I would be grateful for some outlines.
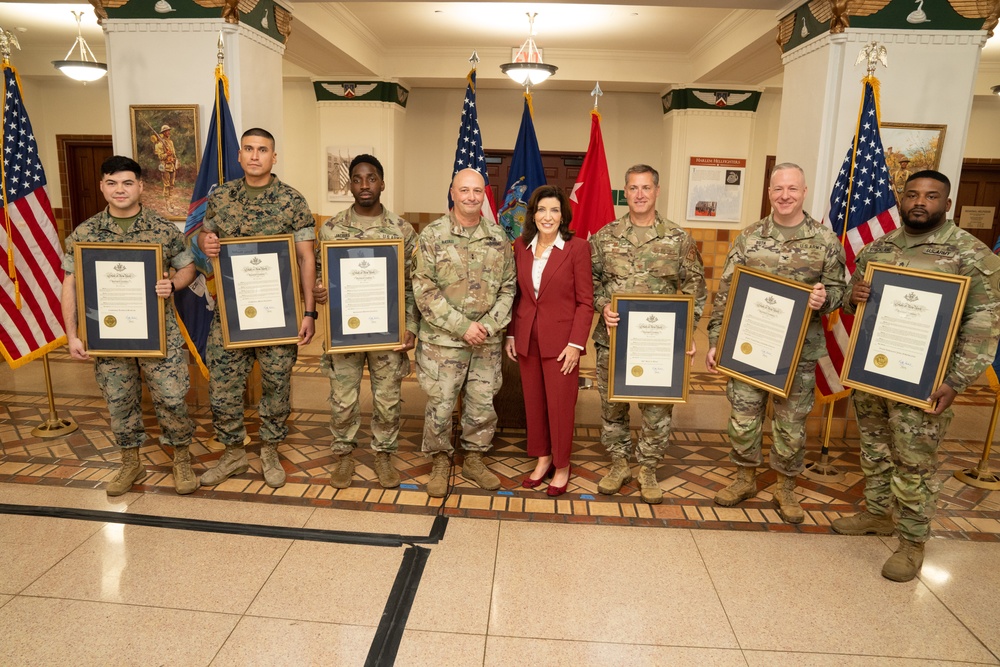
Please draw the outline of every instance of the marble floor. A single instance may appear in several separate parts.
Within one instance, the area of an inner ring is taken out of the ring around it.
[[[179,498],[172,489],[169,448],[161,447],[152,410],[146,420],[151,438],[141,450],[150,475],[130,493],[110,500],[102,490],[118,461],[90,364],[73,362],[61,351],[50,355],[57,415],[80,424],[69,436],[42,440],[30,432],[49,415],[41,362],[0,372],[0,665],[507,665],[1000,665],[1000,627],[993,616],[1000,587],[1000,493],[973,489],[951,475],[976,464],[982,451],[994,395],[982,382],[959,398],[951,431],[942,448],[942,498],[921,576],[906,584],[890,583],[878,574],[896,539],[833,535],[828,522],[859,507],[862,487],[854,422],[840,403],[833,411],[829,461],[841,475],[802,477],[800,491],[808,519],[799,527],[781,523],[770,503],[774,472],[763,474],[759,496],[736,508],[716,508],[710,499],[735,473],[727,457],[725,422],[729,410],[722,379],[706,373],[698,355],[692,369],[691,400],[675,409],[673,438],[658,475],[666,498],[658,507],[643,504],[633,483],[611,498],[595,493],[607,462],[599,443],[599,401],[594,388],[580,391],[572,486],[558,501],[518,485],[533,463],[524,455],[524,429],[502,428],[490,462],[504,486],[493,494],[472,487],[456,473],[450,497],[432,502],[423,491],[430,463],[419,451],[423,397],[412,376],[404,382],[404,418],[396,463],[404,479],[400,490],[382,490],[375,480],[364,436],[355,484],[335,491],[326,483],[330,469],[327,392],[315,345],[304,350],[294,371],[291,434],[280,450],[290,483],[276,491],[262,485],[255,444],[250,444],[251,470],[217,487]],[[196,424],[195,469],[200,473],[217,458],[202,381],[196,380],[190,399]],[[809,419],[809,461],[817,460],[825,420],[819,405]],[[246,411],[251,437],[257,432],[257,414]],[[363,397],[364,433],[371,407],[368,393]]]

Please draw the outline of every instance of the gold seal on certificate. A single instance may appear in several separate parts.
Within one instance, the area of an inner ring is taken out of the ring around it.
[[[351,317],[348,321],[348,327],[351,329],[356,329],[360,326],[361,322],[359,318],[355,317]]]
[[[741,343],[740,349],[743,354],[747,355],[751,354],[753,350],[753,346],[747,342]]]
[[[636,365],[631,368],[631,373],[633,377],[641,377],[644,373],[642,366]]]
[[[112,315],[107,315],[104,319],[104,323],[106,327],[111,328],[115,327],[117,323],[116,317]]]
[[[888,362],[888,357],[883,354],[876,354],[873,359],[874,365],[879,368],[883,368],[887,366]]]
[[[244,312],[247,318],[252,318],[256,317],[257,313],[257,309],[253,306],[248,306]]]

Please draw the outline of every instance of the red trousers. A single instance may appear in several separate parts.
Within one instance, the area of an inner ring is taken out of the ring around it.
[[[559,469],[569,465],[573,441],[575,418],[575,410],[578,394],[579,363],[566,376],[561,372],[562,362],[555,357],[541,358],[537,341],[537,320],[530,333],[528,355],[518,355],[527,421],[527,454],[533,457],[552,456],[554,465]]]

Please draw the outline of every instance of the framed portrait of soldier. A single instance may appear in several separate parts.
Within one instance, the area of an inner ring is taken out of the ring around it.
[[[939,387],[946,373],[964,308],[970,281],[969,277],[895,266],[874,262],[867,265],[864,278],[871,286],[868,300],[858,306],[841,377],[843,385],[928,410],[933,407],[928,397]]]
[[[132,141],[132,157],[143,169],[144,190],[142,196],[142,205],[171,221],[184,221],[191,201],[200,163],[198,113],[198,104],[181,105],[133,105],[129,106]]]
[[[320,312],[328,333],[327,352],[340,353],[393,349],[402,345],[405,336],[404,247],[403,239],[353,239],[322,242],[321,248],[321,280],[328,290],[329,296],[326,307]]]
[[[303,308],[300,296],[300,281],[294,238],[291,234],[287,235],[221,238],[219,256],[212,260],[217,292],[217,305],[220,311],[224,347],[228,349],[297,343]]]
[[[159,244],[135,244],[83,242],[74,244],[78,332],[91,356],[166,357],[166,348],[164,300],[156,296],[155,285],[163,273],[162,248]]]
[[[716,366],[721,373],[784,398],[788,397],[813,311],[807,307],[812,286],[745,266],[736,266],[727,300],[716,350]]]
[[[620,315],[618,326],[610,329],[610,348],[608,398],[610,402],[681,403],[687,401],[690,358],[686,353],[691,344],[693,333],[694,297],[687,295],[628,294],[613,294],[611,308]]]

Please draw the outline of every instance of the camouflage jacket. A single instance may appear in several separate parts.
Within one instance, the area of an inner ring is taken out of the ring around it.
[[[714,303],[708,329],[709,347],[716,346],[736,265],[757,269],[811,286],[821,282],[827,290],[827,299],[820,310],[812,313],[800,361],[816,361],[826,353],[821,315],[831,312],[839,307],[845,292],[845,255],[843,245],[832,231],[805,213],[805,221],[795,232],[794,237],[786,239],[770,215],[744,229],[730,247]]]
[[[653,227],[656,236],[639,245],[629,213],[604,226],[590,238],[595,311],[601,313],[614,294],[632,293],[651,294],[688,294],[695,298],[694,325],[700,319],[706,299],[706,287],[703,262],[694,240],[688,232],[661,216],[657,211]],[[611,344],[603,319],[599,318],[593,333],[595,343],[605,346]]]
[[[412,260],[417,242],[417,235],[411,224],[407,221],[393,213],[383,206],[383,212],[376,223],[361,222],[353,212],[353,206],[335,215],[317,228],[317,243],[316,247],[317,265],[317,276],[321,276],[321,265],[320,242],[332,240],[370,239],[391,239],[402,238],[404,242],[404,277],[406,330],[417,335],[420,316],[414,300],[411,276]]]
[[[219,238],[265,236],[293,234],[295,242],[315,241],[315,221],[305,200],[299,192],[273,176],[270,185],[257,197],[250,197],[246,191],[244,178],[227,182],[213,190],[208,200],[203,224],[204,231],[214,232]]]
[[[419,236],[413,264],[412,279],[414,296],[421,315],[419,341],[450,347],[462,347],[468,345],[462,338],[473,322],[479,322],[487,329],[490,343],[499,343],[505,326],[509,323],[516,286],[516,278],[512,248],[502,227],[481,218],[477,227],[464,228],[448,214],[428,225]]]
[[[194,258],[190,248],[186,247],[184,237],[175,224],[165,220],[150,210],[142,208],[128,232],[124,232],[106,208],[103,212],[96,214],[78,226],[65,240],[65,253],[62,266],[67,275],[75,273],[74,245],[79,242],[157,244],[161,246],[164,272],[169,266],[179,270],[192,263]],[[166,299],[165,304],[165,319],[168,329],[175,329],[172,299]]]
[[[980,376],[993,360],[1000,334],[1000,256],[995,255],[985,244],[953,223],[947,221],[942,227],[930,234],[913,247],[908,247],[904,230],[900,227],[864,247],[858,256],[856,269],[851,279],[851,285],[862,279],[869,262],[876,262],[970,277],[970,282],[960,326],[944,381],[957,392],[961,393]],[[844,298],[844,311],[851,313],[856,312],[848,290]]]

